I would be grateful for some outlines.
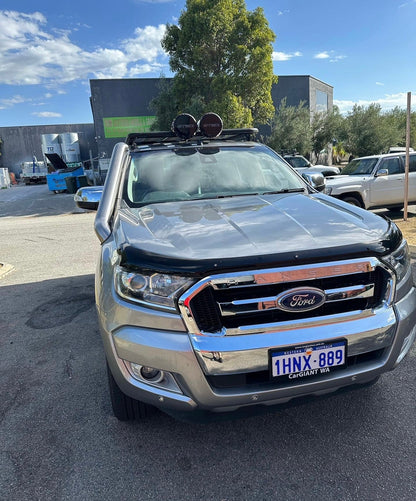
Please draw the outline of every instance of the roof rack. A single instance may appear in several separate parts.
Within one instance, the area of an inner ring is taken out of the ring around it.
[[[257,128],[242,128],[240,129],[223,129],[220,135],[216,137],[210,138],[198,132],[189,139],[185,140],[175,135],[170,131],[141,132],[128,134],[125,142],[129,147],[134,148],[141,145],[159,144],[166,143],[190,144],[203,141],[219,140],[220,141],[228,140],[241,141],[246,141],[255,140],[255,136],[259,133]]]

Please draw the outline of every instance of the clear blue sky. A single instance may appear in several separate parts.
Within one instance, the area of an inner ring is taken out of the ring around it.
[[[159,77],[161,73],[170,76],[168,60],[159,43],[166,23],[175,24],[185,4],[185,0],[119,0],[115,2],[91,0],[60,2],[53,0],[2,0],[0,9],[0,126],[91,122],[89,78],[142,78]],[[276,37],[274,45],[274,70],[276,75],[310,75],[334,86],[334,102],[346,113],[354,103],[366,105],[376,101],[386,110],[397,105],[405,108],[407,91],[415,93],[412,97],[416,110],[416,39],[415,33],[416,0],[245,0],[249,11],[261,6]]]

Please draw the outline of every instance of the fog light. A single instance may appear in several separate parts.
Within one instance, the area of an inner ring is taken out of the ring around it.
[[[157,369],[151,368],[152,367],[143,366],[140,371],[143,378],[150,380],[153,380],[157,379],[160,375],[161,373],[162,372]]]
[[[125,360],[124,362],[129,372],[134,379],[143,384],[147,384],[154,387],[180,394],[183,394],[174,377],[171,373],[155,368],[149,366],[145,366]]]
[[[147,366],[143,366],[133,363],[129,363],[134,376],[138,378],[149,382],[156,383],[162,382],[164,378],[164,374],[161,370]]]

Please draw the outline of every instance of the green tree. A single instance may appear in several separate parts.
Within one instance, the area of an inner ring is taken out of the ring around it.
[[[389,146],[406,146],[406,136],[407,114],[406,109],[395,107],[395,108],[385,113],[385,119],[391,132],[391,143]],[[416,144],[416,113],[412,112],[410,116],[410,146],[414,148]]]
[[[303,101],[296,107],[286,105],[286,97],[281,102],[272,124],[272,130],[271,134],[267,140],[267,144],[279,152],[291,152],[295,151],[303,155],[308,154],[312,148],[312,131],[310,123],[310,112]]]
[[[152,130],[170,130],[171,124],[173,119],[177,113],[177,108],[173,98],[172,82],[168,80],[162,75],[159,82],[159,95],[150,102],[150,109],[155,111],[156,115],[156,119],[152,125]]]
[[[391,144],[388,146],[405,146],[406,142],[406,110],[402,109],[396,106],[395,108],[384,113],[384,119],[387,126],[391,132]]]
[[[314,113],[311,123],[312,137],[312,149],[317,158],[320,152],[334,142],[334,141],[339,142],[342,135],[342,128],[343,118],[339,111],[338,107],[334,106],[332,111],[324,113]]]
[[[353,110],[346,116],[346,133],[347,139],[345,148],[355,156],[362,156],[381,153],[388,151],[389,147],[396,144],[400,139],[400,134],[396,127],[392,127],[393,119],[385,114],[382,114],[380,105],[373,103],[367,107],[354,105]]]
[[[275,113],[271,95],[271,86],[277,80],[273,73],[272,46],[275,36],[269,26],[262,9],[258,8],[251,12],[246,10],[245,0],[187,0],[185,10],[181,13],[177,25],[168,25],[161,44],[170,57],[170,67],[174,74],[172,87],[163,89],[160,96],[153,103],[158,119],[158,125],[164,128],[170,125],[174,113],[167,124],[166,109],[174,109],[176,113],[193,111],[197,117],[208,111],[213,111],[222,116],[226,127],[250,126],[254,123],[269,123]]]

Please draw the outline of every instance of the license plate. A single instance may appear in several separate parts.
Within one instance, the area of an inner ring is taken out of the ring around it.
[[[346,339],[341,339],[330,342],[325,342],[313,344],[303,345],[295,347],[274,349],[270,350],[270,356],[271,374],[273,378],[284,376],[293,381],[308,377],[327,373],[346,365]]]

